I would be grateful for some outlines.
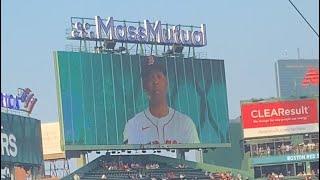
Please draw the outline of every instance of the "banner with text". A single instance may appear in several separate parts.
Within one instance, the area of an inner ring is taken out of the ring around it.
[[[252,164],[256,166],[257,165],[265,165],[270,164],[287,163],[297,162],[314,161],[319,161],[319,153],[308,153],[306,154],[302,154],[290,155],[284,156],[286,155],[278,156],[268,156],[256,157],[252,158]]]
[[[319,132],[319,128],[318,125],[319,121],[318,116],[318,104],[317,99],[303,99],[299,100],[282,101],[264,102],[259,102],[245,103],[241,104],[242,121],[244,133],[244,138],[260,137],[267,136],[294,134],[317,132]]]

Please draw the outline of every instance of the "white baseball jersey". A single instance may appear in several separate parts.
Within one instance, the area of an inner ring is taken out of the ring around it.
[[[191,118],[169,107],[169,113],[165,117],[159,118],[153,116],[148,108],[144,111],[137,114],[131,119],[127,123],[125,127],[124,134],[124,141],[128,140],[128,144],[172,144],[195,143],[200,143],[197,131],[195,125],[191,119]]]

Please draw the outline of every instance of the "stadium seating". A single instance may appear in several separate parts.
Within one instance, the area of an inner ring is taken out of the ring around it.
[[[149,179],[153,177],[160,179],[163,177],[167,177],[170,172],[173,176],[172,179],[178,178],[179,180],[181,175],[188,179],[209,179],[201,169],[185,168],[179,168],[173,167],[167,164],[159,162],[154,162],[149,159],[148,156],[103,156],[100,160],[99,166],[95,168],[88,172],[84,173],[81,177],[81,179],[100,179],[104,174],[110,180],[122,180],[138,178],[143,179]],[[157,168],[145,168],[149,165],[153,165],[154,163],[160,166]],[[135,165],[136,163],[140,167],[131,167],[131,164]],[[115,169],[110,170],[109,167],[113,167]],[[124,167],[128,164],[127,168]]]
[[[148,180],[153,179],[161,180],[166,178],[169,179],[187,179],[208,180],[213,177],[216,179],[222,179],[221,176],[234,176],[241,171],[230,171],[231,169],[221,167],[202,163],[198,163],[155,155],[112,155],[108,154],[106,155],[102,155],[85,166],[62,178],[62,180],[73,180],[75,175],[80,178],[80,180],[106,179],[111,180],[126,180],[139,179]],[[242,174],[242,178],[248,175],[246,174]]]
[[[100,157],[95,161],[98,161],[90,170],[79,175],[81,180],[86,180],[101,179],[104,174],[108,180],[129,180],[137,178],[142,179],[149,179],[153,178],[160,179],[164,177],[173,176],[169,179],[181,179],[180,177],[182,176],[186,179],[200,179],[204,180],[206,179],[210,179],[208,175],[200,169],[190,168],[189,167],[179,168],[178,165],[175,167],[162,162],[156,162],[150,159],[148,155],[127,156],[113,155],[105,155]],[[149,165],[158,165],[158,168],[151,167],[149,168],[145,168]],[[138,167],[134,166],[138,163]]]

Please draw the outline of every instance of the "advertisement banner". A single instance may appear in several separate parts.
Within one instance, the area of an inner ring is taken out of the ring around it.
[[[255,165],[266,165],[270,164],[289,163],[296,162],[315,161],[319,161],[319,153],[308,153],[306,154],[289,155],[275,156],[270,156],[256,157],[252,158],[252,164]]]
[[[184,58],[180,57],[164,57],[99,53],[60,52],[56,52],[54,60],[55,66],[60,120],[62,129],[63,142],[65,150],[127,149],[160,148],[194,148],[224,146],[230,146],[228,109],[224,65],[224,60]]]
[[[281,101],[266,102],[246,103],[241,105],[242,123],[243,124],[244,136],[246,138],[256,137],[271,136],[279,135],[296,134],[304,133],[319,132],[318,121],[319,123],[318,114],[318,106],[317,99],[303,99],[299,100]]]
[[[1,112],[1,164],[12,164],[19,165],[27,164],[31,165],[40,166],[43,160],[41,133],[40,121],[29,117],[26,117],[13,114],[5,113]]]

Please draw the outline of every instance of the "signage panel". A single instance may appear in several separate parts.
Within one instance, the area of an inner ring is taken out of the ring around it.
[[[282,163],[297,162],[314,161],[319,160],[319,153],[310,153],[308,154],[293,155],[281,156],[272,156],[256,157],[252,158],[252,164],[255,165],[260,165],[275,164]]]
[[[241,105],[242,122],[244,131],[244,138],[260,137],[267,136],[294,134],[317,132],[319,132],[318,121],[319,123],[318,114],[318,104],[317,99],[302,99],[298,100],[282,101],[265,102],[245,103]]]
[[[5,113],[1,112],[1,164],[5,163],[12,164],[28,164],[37,166],[41,164],[43,160],[42,148],[41,133],[40,121],[29,117],[20,116],[18,115]]]
[[[28,113],[30,115],[37,101],[37,98],[34,97],[34,95],[30,89],[28,88],[22,89],[24,88],[19,88],[18,91],[19,91],[18,95],[15,95],[4,93],[1,92],[1,108],[4,108],[13,110],[24,111]]]
[[[161,24],[161,21],[150,22],[149,20],[144,20],[143,23],[141,22],[124,21],[114,20],[113,17],[109,17],[105,20],[99,16],[95,16],[95,18],[71,18],[72,32],[71,30],[69,38],[73,40],[83,40],[92,41],[105,40],[117,42],[136,43],[148,44],[171,45],[177,45],[197,47],[207,46],[206,25],[201,23],[200,27],[194,26],[177,25]]]

